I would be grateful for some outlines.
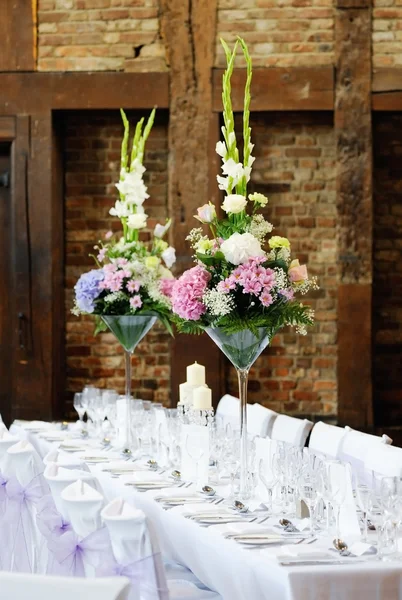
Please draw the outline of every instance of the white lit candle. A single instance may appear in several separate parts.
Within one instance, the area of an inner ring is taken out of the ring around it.
[[[187,383],[194,386],[201,386],[206,384],[205,375],[205,367],[196,362],[193,364],[188,366],[186,370],[187,378]]]
[[[212,407],[212,390],[205,386],[200,386],[195,389],[193,393],[193,408],[196,410],[210,410]]]

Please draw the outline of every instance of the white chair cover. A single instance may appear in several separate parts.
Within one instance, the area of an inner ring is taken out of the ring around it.
[[[6,573],[0,573],[0,595],[3,600],[22,600],[26,598],[33,600],[127,600],[129,591],[129,579],[122,577],[91,579],[60,577]]]
[[[319,421],[314,426],[311,432],[309,443],[309,448],[315,453],[324,455],[331,458],[337,458],[343,439],[346,433],[345,429]]]
[[[222,419],[224,424],[230,423],[234,430],[239,428],[240,410],[239,399],[229,394],[225,394],[221,399],[218,404],[216,412],[217,417]]]
[[[254,435],[262,437],[271,437],[274,422],[277,417],[277,413],[257,403],[251,405],[247,405],[247,418],[248,432]]]
[[[10,434],[6,429],[1,428],[0,433],[0,468],[2,471],[4,467],[4,463],[7,451],[9,448],[19,442],[19,438],[15,436]]]
[[[4,476],[10,480],[6,483],[7,497],[7,505],[2,524],[3,531],[7,527],[7,536],[11,541],[11,550],[9,558],[10,562],[5,564],[3,559],[3,567],[12,570],[37,572],[44,572],[47,559],[47,553],[42,535],[36,525],[37,503],[48,491],[43,476],[43,464],[39,456],[31,444],[25,439],[8,448],[4,462]]]
[[[365,457],[364,463],[366,480],[367,484],[371,486],[373,482],[373,477],[395,477],[402,478],[402,449],[385,444],[376,444],[367,450]]]
[[[301,419],[279,414],[278,415],[273,424],[272,433],[272,439],[275,440],[284,442],[299,447],[304,447],[309,433],[313,427],[313,423],[306,419]]]
[[[61,498],[61,495],[64,489],[78,480],[84,481],[98,491],[101,492],[100,487],[95,477],[88,471],[77,469],[65,468],[54,463],[51,463],[46,466],[44,473],[44,477],[48,484],[56,507],[59,512],[65,520],[69,520],[69,516],[65,505]]]
[[[381,436],[377,436],[356,431],[346,427],[346,432],[339,449],[338,458],[343,461],[351,464],[353,475],[360,481],[365,482],[366,478],[365,467],[365,459],[368,452],[372,447],[379,449],[384,445],[391,445],[392,439],[385,435]]]

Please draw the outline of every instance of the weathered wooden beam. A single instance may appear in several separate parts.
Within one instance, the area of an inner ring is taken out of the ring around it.
[[[372,93],[372,109],[375,111],[402,111],[402,68],[398,67],[377,68],[373,70]]]
[[[332,66],[322,66],[324,67],[264,68],[257,68],[253,70],[252,98],[251,105],[252,111],[277,111],[300,110],[333,110],[334,104],[334,71]],[[244,98],[245,69],[235,69],[232,78],[232,91],[233,107],[236,112],[242,110]],[[213,110],[218,112],[222,111],[222,69],[213,69]]]
[[[10,116],[11,117],[0,117],[0,141],[10,141],[14,139],[16,134],[16,129],[15,118]]]
[[[169,174],[168,195],[169,213],[173,219],[171,238],[176,248],[177,258],[177,268],[179,272],[192,265],[191,250],[185,239],[191,229],[199,224],[193,216],[199,206],[218,197],[218,189],[212,185],[211,161],[215,161],[213,148],[218,140],[219,130],[219,119],[212,115],[212,95],[211,70],[214,60],[217,0],[161,0],[161,16],[162,32],[167,48],[168,61],[170,68],[169,159]],[[219,351],[205,334],[198,339],[184,335],[176,337],[172,344],[171,354],[172,376],[172,398],[177,399],[178,384],[185,379],[185,366],[195,360],[206,365],[209,373],[209,383],[213,390],[214,399],[218,399],[221,392],[222,378],[220,374],[221,357]]]
[[[338,405],[338,413],[340,422],[363,428],[372,426],[371,338],[372,237],[372,140],[371,117],[371,7],[361,8],[336,8],[336,70],[334,119],[337,151],[337,182],[338,234],[340,273],[340,283],[338,291]],[[338,0],[338,6],[344,5]]]
[[[1,0],[0,5],[0,71],[33,71],[36,66],[36,29],[35,25],[36,1],[29,1],[17,2],[14,0]]]
[[[155,106],[168,109],[169,105],[168,73],[158,73],[68,72],[66,73],[0,73],[0,104],[2,114],[41,113],[51,110],[102,109],[117,109],[121,107],[128,109],[146,109]]]

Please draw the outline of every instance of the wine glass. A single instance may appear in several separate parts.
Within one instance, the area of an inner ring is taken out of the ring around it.
[[[273,512],[273,489],[277,483],[278,479],[273,467],[274,454],[266,458],[260,459],[259,464],[259,477],[261,481],[266,489],[268,493],[268,505],[267,507],[269,515],[271,516]]]
[[[204,455],[204,450],[201,446],[197,444],[197,441],[193,439],[191,435],[187,435],[186,440],[186,450],[190,458],[195,461],[196,469],[196,476],[195,478],[197,487],[201,487],[199,480],[199,462]]]
[[[82,428],[83,424],[83,420],[86,410],[84,406],[82,404],[82,393],[75,393],[74,396],[73,402],[73,406],[77,413],[79,418],[80,425]]]
[[[300,476],[298,482],[298,489],[300,498],[305,502],[309,510],[310,518],[310,531],[312,538],[314,535],[315,524],[314,521],[314,513],[317,502],[319,497],[318,493],[317,484],[317,478],[313,475],[311,471],[305,470]]]
[[[358,484],[356,490],[356,497],[359,507],[363,513],[363,517],[364,527],[362,540],[367,543],[368,535],[368,512],[370,501],[371,492],[370,488],[366,485],[362,484]]]
[[[342,463],[333,461],[328,464],[328,479],[331,502],[335,509],[336,513],[336,533],[337,539],[340,539],[340,513],[341,507],[346,498],[348,470],[348,466]]]

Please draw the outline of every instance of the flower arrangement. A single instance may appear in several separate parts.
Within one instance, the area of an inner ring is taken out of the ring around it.
[[[145,170],[143,163],[145,144],[154,122],[155,110],[153,110],[144,128],[144,118],[137,123],[132,143],[131,154],[128,149],[130,130],[129,123],[123,110],[121,110],[124,127],[124,134],[121,150],[121,162],[120,179],[116,186],[119,192],[119,198],[108,213],[120,219],[124,235],[115,240],[111,231],[106,234],[106,241],[98,243],[95,247],[97,254],[93,255],[97,268],[83,274],[79,279],[75,287],[75,303],[73,314],[96,314],[97,318],[97,332],[107,329],[99,315],[144,315],[152,313],[157,315],[171,333],[171,302],[169,298],[174,279],[170,269],[175,261],[175,249],[162,239],[170,227],[170,219],[165,225],[157,224],[150,241],[146,242],[140,239],[140,231],[147,226],[147,218],[143,205],[149,196],[143,177]]]
[[[209,227],[212,237],[205,235],[203,228],[194,228],[187,237],[194,251],[196,266],[187,271],[174,283],[171,298],[178,330],[188,333],[201,333],[205,328],[217,327],[230,334],[247,329],[255,332],[261,326],[273,333],[285,325],[295,326],[299,333],[306,334],[306,327],[313,324],[314,316],[312,309],[296,300],[297,294],[303,294],[318,287],[315,278],[309,279],[306,266],[291,258],[291,247],[288,238],[272,235],[273,226],[259,211],[268,204],[268,199],[260,193],[246,194],[254,160],[249,122],[251,93],[252,63],[245,42],[239,37],[232,52],[222,40],[227,60],[227,67],[223,77],[223,141],[217,142],[216,151],[222,158],[222,174],[217,177],[218,185],[225,195],[221,208],[225,218],[219,218],[213,203],[205,204],[198,209],[196,219]],[[243,118],[243,156],[241,161],[236,137],[231,99],[231,80],[237,49],[240,44],[247,63]]]

